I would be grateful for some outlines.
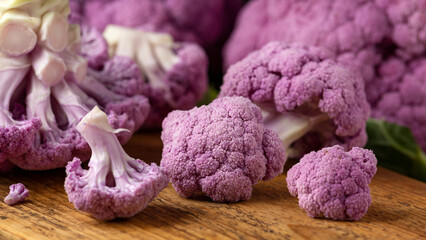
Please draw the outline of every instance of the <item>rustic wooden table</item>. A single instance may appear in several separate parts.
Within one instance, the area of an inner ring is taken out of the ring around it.
[[[64,169],[42,172],[32,172],[16,171],[9,175],[0,177],[0,198],[6,196],[10,184],[21,182],[25,184],[31,193],[29,199],[12,207],[0,202],[0,239],[176,239],[405,239],[426,239],[426,184],[403,176],[380,167],[371,184],[373,202],[367,214],[358,222],[344,222],[309,218],[304,211],[299,208],[297,199],[289,195],[284,174],[269,182],[263,182],[254,186],[253,196],[249,201],[233,204],[224,204],[214,203],[202,196],[192,199],[184,199],[178,196],[170,184],[143,212],[130,219],[107,222],[97,221],[88,214],[76,210],[68,200],[63,188]],[[159,162],[161,155],[161,143],[158,133],[150,133],[136,136],[125,146],[130,155],[149,161]]]

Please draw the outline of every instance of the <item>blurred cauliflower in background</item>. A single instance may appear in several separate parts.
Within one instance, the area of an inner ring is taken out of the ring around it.
[[[190,42],[198,44],[203,47],[210,59],[210,67],[209,71],[211,84],[218,88],[222,79],[222,67],[221,49],[228,38],[234,27],[234,22],[239,11],[243,5],[243,0],[206,0],[202,1],[184,0],[169,0],[163,1],[149,0],[72,0],[70,2],[72,10],[71,21],[81,24],[93,26],[100,31],[104,31],[108,25],[115,25],[148,31],[170,34],[176,42]]]

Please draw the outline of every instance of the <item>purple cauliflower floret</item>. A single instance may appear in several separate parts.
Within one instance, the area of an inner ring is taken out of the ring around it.
[[[196,193],[202,191],[215,202],[234,202],[248,200],[252,193],[252,186],[261,180],[269,180],[281,173],[286,160],[285,151],[276,133],[266,128],[262,122],[262,115],[260,109],[246,98],[238,97],[225,97],[214,101],[209,105],[187,111],[173,111],[163,122],[163,131],[161,136],[164,146],[162,155],[161,166],[170,179],[178,194],[187,198],[192,196]]]
[[[312,152],[304,156],[299,163],[293,166],[287,173],[287,185],[291,195],[298,197],[299,201],[299,206],[306,211],[309,217],[316,218],[322,217],[337,220],[347,220],[356,221],[361,219],[366,213],[371,203],[370,190],[368,186],[376,172],[377,159],[372,151],[355,147],[347,153],[341,146],[332,146],[334,147],[325,148],[317,152]]]
[[[9,193],[4,200],[5,203],[9,205],[13,205],[23,201],[29,196],[29,192],[22,183],[17,183],[19,184],[14,184],[9,187],[10,191]]]
[[[183,41],[195,42],[204,46],[210,46],[224,39],[230,32],[237,13],[242,5],[242,0],[213,0],[201,1],[179,0],[155,1],[157,0],[90,0],[86,1],[76,0],[70,0],[71,4],[74,4],[72,18],[74,22],[87,24],[93,26],[102,31],[110,24],[134,28],[143,28],[147,30],[170,33],[176,40]]]
[[[406,126],[410,128],[417,141],[422,148],[426,150],[426,63],[426,59],[422,58],[408,62],[396,57],[391,57],[380,65],[379,71],[380,75],[380,79],[375,82],[376,91],[380,92],[377,104],[373,106],[372,112],[372,116],[379,119],[385,119],[391,122]]]
[[[224,78],[224,83],[221,88],[220,97],[229,96],[241,96],[246,97],[262,108],[265,125],[278,133],[285,147],[289,149],[288,153],[289,157],[298,157],[307,152],[338,144],[348,150],[355,146],[364,146],[367,139],[365,127],[370,111],[365,95],[362,78],[358,75],[330,59],[330,53],[322,48],[287,45],[281,42],[271,42],[261,49],[252,53],[243,60],[230,67]]]
[[[38,132],[36,132],[34,141],[26,153],[18,157],[9,160],[21,168],[31,170],[44,170],[62,167],[73,157],[77,155],[86,160],[90,155],[90,149],[84,140],[74,128],[78,121],[84,117],[89,111],[87,107],[79,101],[78,97],[74,94],[66,81],[62,81],[53,87],[49,87],[44,84],[34,76],[29,81],[29,87],[26,105],[27,117],[32,118],[37,118],[41,120],[41,126]],[[59,105],[63,112],[55,114],[54,111],[59,109]],[[57,104],[56,108],[53,104]]]
[[[187,43],[177,43],[169,36],[171,35],[147,32],[115,26],[108,26],[104,33],[112,55],[131,58],[136,62],[138,68],[134,67],[127,67],[128,71],[114,71],[122,75],[128,75],[126,85],[132,84],[133,91],[140,91],[150,99],[151,111],[144,125],[146,127],[159,127],[162,121],[167,115],[171,111],[176,109],[185,110],[192,108],[203,96],[207,89],[208,78],[207,77],[207,68],[208,62],[207,57],[202,49],[198,45]],[[109,80],[101,70],[100,75],[107,86],[111,84],[117,85],[116,79]],[[138,78],[145,82],[137,86],[133,80]],[[105,65],[104,70],[109,71],[115,68]],[[117,76],[122,79],[124,76]]]
[[[114,130],[109,124],[105,113],[95,107],[90,113],[86,115],[76,128],[86,140],[92,149],[92,156],[89,162],[89,170],[84,170],[81,166],[81,161],[77,158],[68,163],[66,170],[67,176],[65,182],[65,188],[69,201],[73,203],[77,209],[90,213],[96,218],[102,220],[111,220],[115,218],[124,218],[131,217],[143,210],[159,193],[163,189],[168,185],[168,178],[157,165],[153,164],[149,165],[138,159],[134,159],[127,155],[117,138],[115,132],[123,130]]]

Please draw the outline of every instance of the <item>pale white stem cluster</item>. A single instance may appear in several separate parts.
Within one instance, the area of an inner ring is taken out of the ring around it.
[[[172,69],[174,65],[178,64],[180,60],[174,50],[175,44],[172,37],[168,34],[147,32],[140,30],[127,28],[113,25],[109,25],[104,31],[103,35],[109,46],[109,52],[110,56],[123,56],[131,58],[138,64],[143,74],[154,89],[160,89],[165,91],[166,95],[168,91],[168,86],[163,80],[168,71]]]
[[[67,20],[70,10],[68,0],[0,0],[0,54],[12,60],[17,57],[27,57],[31,63],[34,74],[42,83],[48,86],[53,86],[60,82],[64,77],[70,78],[78,82],[82,81],[86,75],[87,67],[87,61],[78,55],[80,36],[79,26],[69,25]]]

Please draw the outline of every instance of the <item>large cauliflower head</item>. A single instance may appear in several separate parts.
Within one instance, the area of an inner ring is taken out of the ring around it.
[[[353,148],[350,152],[345,152],[343,148],[339,146],[332,146],[334,147],[325,148],[317,152],[312,152],[304,156],[299,163],[292,167],[287,174],[287,183],[290,194],[298,197],[300,207],[304,209],[310,217],[323,217],[338,220],[359,220],[367,211],[371,203],[369,184],[376,172],[377,160],[372,151],[359,148]]]
[[[262,115],[260,109],[246,98],[238,97],[225,97],[214,101],[209,105],[187,111],[173,111],[163,122],[162,138],[164,145],[161,164],[162,169],[166,172],[177,192],[184,197],[189,197],[201,190],[215,202],[235,202],[243,200],[247,200],[251,197],[252,185],[261,180],[270,180],[282,172],[285,161],[285,151],[276,133],[265,128],[262,122]]]

